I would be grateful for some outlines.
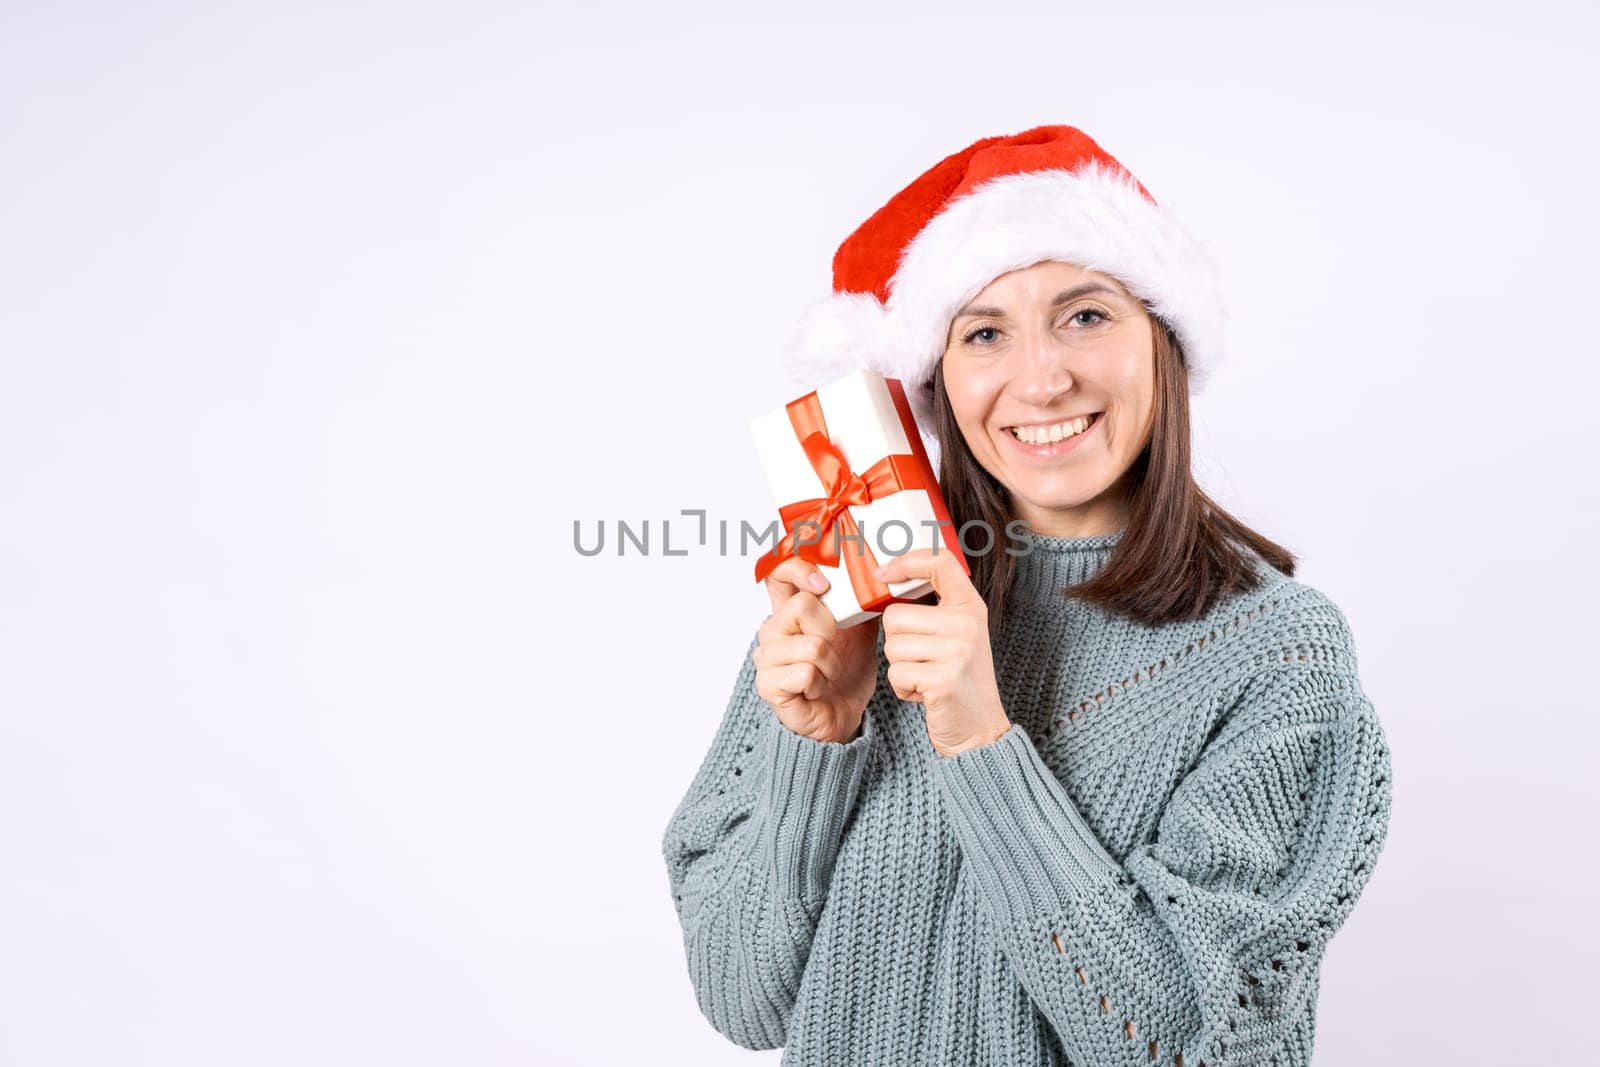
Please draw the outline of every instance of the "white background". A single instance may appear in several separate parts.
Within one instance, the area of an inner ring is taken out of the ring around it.
[[[772,510],[744,421],[790,398],[773,346],[803,305],[828,290],[832,250],[870,212],[934,161],[981,137],[1059,121],[1086,129],[1212,246],[1227,279],[1232,355],[1195,406],[1201,483],[1244,519],[1301,554],[1300,578],[1328,592],[1353,622],[1364,682],[1393,744],[1394,812],[1386,853],[1323,966],[1318,1064],[1509,1064],[1583,1055],[1593,1046],[1596,504],[1596,19],[1588,5],[1033,5],[554,5],[495,4],[4,5],[0,14],[0,1054],[4,1064],[775,1064],[725,1041],[696,1011],[659,849],[662,830],[710,740],[765,600],[744,557],[578,556],[571,523],[661,521],[691,507],[734,522]]]

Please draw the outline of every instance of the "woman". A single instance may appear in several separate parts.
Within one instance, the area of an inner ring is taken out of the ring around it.
[[[1209,259],[1119,163],[1073,127],[1049,126],[979,141],[928,170],[851,235],[835,256],[835,292],[804,319],[789,358],[818,382],[854,365],[871,365],[903,380],[939,465],[941,486],[971,567],[924,548],[885,562],[881,578],[930,577],[934,602],[892,604],[877,619],[841,631],[817,598],[827,581],[809,561],[789,557],[766,579],[773,612],[757,631],[711,748],[666,831],[663,847],[698,1004],[718,1030],[747,1048],[785,1047],[784,1064],[1306,1065],[1311,1061],[1320,961],[1366,884],[1386,836],[1391,790],[1386,737],[1358,681],[1353,639],[1343,613],[1321,592],[1293,579],[1294,556],[1221,511],[1196,485],[1190,469],[1188,399],[1220,356],[1220,304]]]

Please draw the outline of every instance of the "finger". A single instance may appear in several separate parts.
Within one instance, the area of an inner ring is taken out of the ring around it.
[[[808,700],[817,700],[820,696],[827,681],[813,663],[794,663],[773,672],[775,687],[779,692],[792,698],[802,696]]]
[[[913,662],[891,663],[886,672],[886,677],[896,695],[904,701],[923,702],[920,684],[926,670],[925,665]]]
[[[933,549],[916,549],[884,559],[873,571],[874,576],[888,582],[900,582],[919,576],[920,571],[931,567]]]
[[[821,607],[820,601],[815,594],[802,590],[792,595],[775,609],[770,621],[773,636],[782,636],[801,633],[812,632],[803,621],[803,617],[814,610],[821,610],[824,615],[830,614]]]
[[[908,603],[894,603],[887,606],[882,614],[885,637],[896,634],[916,634],[939,635],[948,633],[955,621],[943,604],[935,605]]]
[[[887,583],[899,582],[912,579],[925,579],[931,582],[940,604],[965,604],[983,601],[954,552],[949,550],[919,549],[891,558],[875,571],[875,575]]]
[[[826,591],[830,584],[827,578],[815,564],[799,556],[791,556],[780,562],[768,576],[765,583],[774,610],[797,593],[803,591],[818,595]]]
[[[764,648],[763,663],[774,670],[795,663],[811,663],[817,666],[824,676],[830,681],[837,680],[842,674],[842,664],[834,647],[819,637],[808,634],[781,636]]]
[[[780,611],[785,617],[786,632],[811,634],[832,643],[838,634],[837,622],[831,612],[816,595],[808,593],[798,593],[788,601]]]
[[[930,662],[948,657],[954,652],[952,643],[946,638],[914,633],[897,633],[886,637],[884,644],[884,657],[891,662]]]

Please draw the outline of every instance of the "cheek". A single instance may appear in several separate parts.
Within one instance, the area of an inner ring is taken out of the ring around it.
[[[992,404],[995,391],[991,376],[971,367],[946,362],[944,372],[945,390],[957,422],[965,426],[981,423]]]
[[[1125,412],[1140,412],[1151,407],[1153,400],[1153,369],[1150,352],[1133,351],[1111,364],[1106,384],[1114,403]]]

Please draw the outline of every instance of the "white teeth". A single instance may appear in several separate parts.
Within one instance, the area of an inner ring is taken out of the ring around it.
[[[1073,436],[1084,431],[1092,422],[1092,417],[1082,417],[1046,427],[1013,427],[1011,431],[1020,441],[1031,444],[1050,444]]]

